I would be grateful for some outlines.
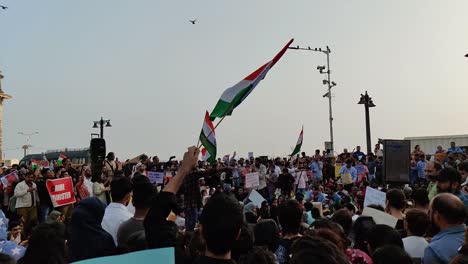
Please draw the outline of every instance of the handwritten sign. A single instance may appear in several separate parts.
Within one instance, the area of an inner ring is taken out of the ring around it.
[[[264,200],[265,202],[265,198],[259,193],[255,190],[252,190],[252,191],[249,196],[249,200],[254,204],[258,207],[256,208],[261,208],[261,205]]]
[[[122,264],[133,263],[146,264],[155,263],[155,259],[159,263],[171,264],[175,264],[175,257],[174,248],[161,248],[159,249],[154,249],[139,251],[131,253],[121,255],[89,259],[77,262],[74,262],[74,264]]]
[[[251,188],[259,186],[259,173],[255,172],[257,173],[250,173],[246,174],[246,180],[245,187],[247,188]]]
[[[372,204],[381,205],[384,209],[386,206],[386,193],[383,192],[379,190],[367,186],[366,189],[365,197],[364,202],[364,207],[365,207]]]
[[[75,195],[74,195],[72,179],[71,177],[66,177],[58,179],[51,180],[47,180],[46,185],[48,191],[52,202],[54,207],[57,207],[70,204],[75,203]]]
[[[165,176],[163,172],[157,172],[149,171],[148,173],[148,177],[151,183],[156,184],[162,184],[164,181],[164,176]]]
[[[362,213],[362,216],[369,216],[373,218],[377,225],[378,224],[382,224],[387,225],[395,229],[398,219],[389,214],[386,213],[369,207],[365,207]]]

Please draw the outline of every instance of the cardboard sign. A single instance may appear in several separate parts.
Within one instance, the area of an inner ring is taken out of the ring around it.
[[[164,176],[165,176],[163,172],[157,172],[149,171],[148,173],[148,177],[151,183],[156,184],[162,184],[164,181]]]
[[[259,193],[255,190],[252,190],[252,191],[249,196],[249,200],[254,204],[258,207],[256,208],[261,208],[261,205],[263,201],[266,201],[264,197]]]
[[[364,202],[364,207],[366,207],[369,205],[373,204],[380,205],[384,208],[386,207],[386,193],[383,192],[379,190],[367,186],[366,189],[365,197]]]
[[[76,264],[124,264],[131,263],[148,264],[157,262],[157,263],[174,264],[175,262],[175,255],[174,248],[161,248],[159,249],[154,249],[139,251],[131,253],[121,255],[105,257],[83,260],[84,261],[73,262]]]
[[[343,165],[336,165],[335,168],[335,176],[336,178],[339,177],[339,172],[342,166]]]
[[[259,186],[259,173],[257,172],[253,173],[250,173],[246,174],[246,180],[245,187],[247,188],[251,188]]]
[[[371,216],[377,224],[382,224],[387,225],[395,229],[398,219],[389,214],[369,207],[365,207],[362,213],[362,216]]]
[[[356,165],[355,167],[357,171],[357,175],[365,173],[366,170],[365,165]]]
[[[72,179],[71,177],[67,177],[59,179],[51,180],[47,180],[46,185],[48,191],[52,201],[54,207],[57,207],[70,204],[75,203],[75,195],[74,195]]]

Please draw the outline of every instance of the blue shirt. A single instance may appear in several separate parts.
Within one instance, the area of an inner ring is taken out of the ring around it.
[[[464,239],[465,225],[460,225],[448,228],[440,232],[433,237],[431,242],[426,248],[424,252],[424,264],[428,264],[449,263],[452,259],[458,253],[458,249],[464,244]]]
[[[424,167],[425,169],[426,163],[425,161],[418,161],[418,162],[416,166],[417,170],[417,174],[419,178],[425,178]]]
[[[356,182],[357,178],[357,172],[356,168],[352,167],[351,167],[348,169],[346,165],[343,165],[340,170],[339,173],[339,175],[346,174],[346,170],[348,174],[349,173],[350,173],[352,177],[352,181],[355,182]]]
[[[352,154],[354,158],[355,157],[357,159],[359,159],[360,155],[362,160],[362,158],[365,158],[366,154],[360,151],[359,151],[360,152],[355,152]]]
[[[447,152],[448,153],[463,153],[463,150],[459,147],[452,148],[452,147],[448,149]]]
[[[313,202],[321,202],[324,207],[326,204],[326,198],[324,194],[320,192],[318,192],[318,194],[316,198],[317,199],[313,199]]]
[[[466,194],[462,192],[460,190],[457,192],[453,194],[455,195],[460,198],[460,199],[464,204],[465,208],[468,208],[468,194]]]
[[[310,168],[313,172],[314,178],[320,178],[320,180],[323,176],[322,171],[323,167],[323,163],[320,161],[318,162],[313,162],[310,166]]]

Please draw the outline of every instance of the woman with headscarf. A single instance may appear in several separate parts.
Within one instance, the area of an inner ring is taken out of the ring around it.
[[[101,227],[101,223],[104,216],[106,206],[98,197],[91,197],[81,201],[74,210],[70,226],[71,235],[69,243],[69,250],[70,262],[112,255],[116,253],[116,248],[112,236]]]

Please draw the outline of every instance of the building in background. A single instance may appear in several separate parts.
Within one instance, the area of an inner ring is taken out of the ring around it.
[[[2,80],[4,77],[0,70],[0,159],[3,160],[3,128],[2,124],[3,116],[3,104],[4,100],[13,98],[12,97],[12,96],[7,94],[3,92],[2,85]]]

